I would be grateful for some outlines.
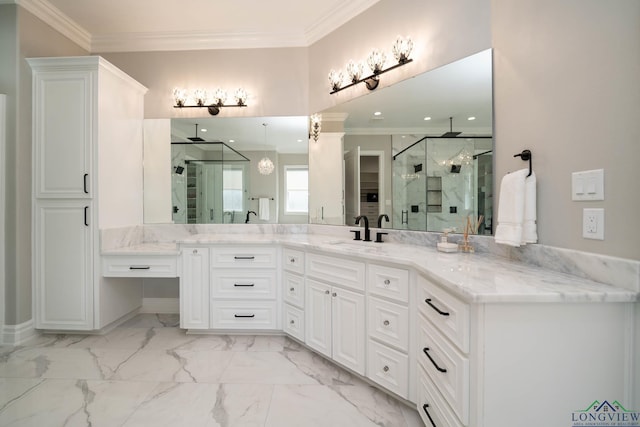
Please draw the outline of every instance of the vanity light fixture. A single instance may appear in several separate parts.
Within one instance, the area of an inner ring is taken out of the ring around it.
[[[331,90],[330,95],[360,83],[365,83],[367,89],[372,90],[376,89],[379,84],[379,75],[406,64],[413,61],[409,57],[413,49],[413,41],[408,37],[406,38],[398,37],[394,45],[392,51],[397,63],[387,68],[385,66],[387,59],[387,54],[382,50],[374,49],[368,57],[366,61],[372,73],[373,74],[363,77],[364,69],[363,65],[350,60],[346,67],[348,78],[350,83],[343,85],[344,81],[344,76],[342,71],[331,70],[329,74],[329,79]]]
[[[226,104],[226,102],[228,95],[223,89],[217,89],[212,96],[213,102],[209,103],[207,91],[203,89],[197,89],[193,91],[193,95],[192,97],[195,105],[187,105],[188,96],[186,90],[181,88],[175,88],[173,91],[174,102],[175,102],[174,108],[207,108],[210,115],[218,115],[221,107],[246,107],[247,98],[248,96],[246,91],[241,88],[237,89],[234,94],[235,104]]]
[[[321,128],[321,116],[317,113],[310,116],[311,128],[310,137],[314,137],[313,138],[316,143],[318,140]]]
[[[274,170],[274,165],[271,159],[266,156],[259,161],[257,166],[258,170],[261,175],[270,175]],[[265,137],[265,146],[267,141],[267,128],[268,124],[263,122]]]

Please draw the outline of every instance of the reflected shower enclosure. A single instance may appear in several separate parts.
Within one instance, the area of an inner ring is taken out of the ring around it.
[[[171,142],[172,166],[172,222],[182,224],[211,223],[243,223],[246,209],[246,194],[248,194],[248,171],[249,159],[222,142]]]
[[[392,144],[394,156],[392,181],[393,191],[393,229],[441,231],[451,229],[455,232],[463,232],[468,216],[476,220],[482,215],[483,221],[478,229],[478,234],[492,234],[493,201],[492,172],[493,167],[491,138],[465,137],[454,138],[432,137],[424,137],[408,145],[394,138]]]

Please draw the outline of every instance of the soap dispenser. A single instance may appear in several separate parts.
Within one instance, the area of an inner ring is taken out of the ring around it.
[[[453,231],[451,228],[445,228],[441,237],[439,242],[437,242],[437,249],[442,252],[457,252],[459,246],[455,243],[448,242],[448,237],[449,233]]]

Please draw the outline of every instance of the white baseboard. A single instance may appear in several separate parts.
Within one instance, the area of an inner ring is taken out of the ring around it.
[[[142,308],[140,308],[139,313],[147,313],[170,314],[179,314],[179,298],[143,298]]]
[[[4,325],[0,339],[0,343],[7,345],[20,345],[37,335],[34,325],[33,318],[27,321],[17,325]]]

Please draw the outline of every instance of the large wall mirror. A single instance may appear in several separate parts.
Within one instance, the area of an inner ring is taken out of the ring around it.
[[[235,223],[307,223],[308,121],[307,116],[285,117],[251,117],[228,118],[215,116],[202,118],[176,118],[170,120],[170,142],[163,136],[168,129],[156,129],[147,122],[146,134],[156,133],[163,137],[162,146],[145,147],[145,222],[172,222],[178,224]],[[261,159],[268,159],[273,165],[273,170],[267,174],[262,174],[257,167]],[[153,160],[153,155],[166,148],[166,156],[159,160]],[[162,164],[155,177],[151,176],[152,164]],[[163,178],[153,196],[149,196],[159,176]]]
[[[338,190],[345,195],[323,196],[317,201],[316,194],[325,195],[326,191],[311,187],[310,222],[344,225],[352,225],[356,216],[365,215],[374,222],[380,215],[387,214],[389,221],[383,221],[383,227],[424,231],[463,230],[468,219],[478,226],[478,234],[493,234],[493,174],[492,51],[487,50],[328,109],[322,112],[323,129],[343,129],[342,156],[333,167],[337,174],[343,168],[343,187]],[[322,182],[322,178],[313,174],[327,174],[328,166],[322,165],[323,159],[332,157],[325,150],[331,150],[331,135],[327,134],[316,142],[310,141],[310,182]],[[343,215],[326,216],[329,211],[342,211]],[[341,202],[341,207],[331,206]]]

